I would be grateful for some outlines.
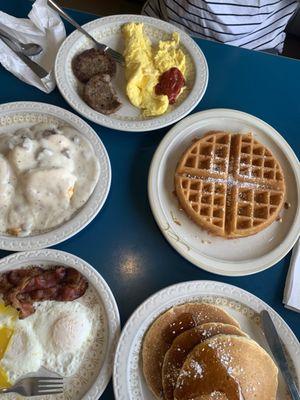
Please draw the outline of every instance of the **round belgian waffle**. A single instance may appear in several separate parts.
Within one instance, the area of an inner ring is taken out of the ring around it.
[[[249,236],[259,232],[271,224],[277,217],[282,207],[285,196],[285,183],[282,168],[271,151],[253,138],[252,134],[234,134],[226,132],[217,132],[213,131],[198,139],[185,151],[176,169],[175,178],[175,190],[181,206],[190,217],[200,226],[216,235],[229,238]]]

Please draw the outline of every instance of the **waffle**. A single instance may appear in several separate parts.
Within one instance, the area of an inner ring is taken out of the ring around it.
[[[203,137],[196,140],[183,154],[177,166],[175,174],[175,190],[181,206],[190,218],[199,225],[213,234],[227,238],[243,237],[256,234],[271,224],[277,217],[282,207],[285,196],[285,183],[282,168],[271,151],[253,138],[252,134],[233,134],[226,132],[211,131]]]

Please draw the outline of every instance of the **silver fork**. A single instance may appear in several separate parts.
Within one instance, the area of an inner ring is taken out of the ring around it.
[[[106,45],[99,42],[84,29],[72,18],[63,10],[52,0],[48,0],[49,5],[55,10],[66,20],[75,27],[82,33],[86,36],[91,40],[92,40],[98,49],[104,52],[106,52],[117,62],[122,65],[124,64],[124,59],[122,54],[112,49]]]
[[[26,397],[31,396],[38,396],[43,395],[58,394],[63,393],[63,378],[49,377],[28,377],[21,379],[15,383],[12,387],[5,389],[0,389],[0,394],[5,393],[17,393],[21,395]]]

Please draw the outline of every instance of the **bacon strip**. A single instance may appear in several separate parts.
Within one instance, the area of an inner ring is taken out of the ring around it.
[[[38,267],[29,267],[31,268],[13,270],[6,273],[0,274],[0,294],[4,294],[12,288],[20,283],[23,278],[28,277],[34,276],[42,272],[42,268]]]
[[[88,288],[88,282],[76,269],[61,266],[57,266],[50,269],[44,270],[39,267],[35,267],[24,269],[14,270],[8,273],[0,274],[0,292],[3,296],[4,301],[6,305],[10,305],[18,310],[20,319],[25,318],[35,312],[35,310],[32,303],[38,301],[52,300],[61,301],[72,301],[82,296]]]

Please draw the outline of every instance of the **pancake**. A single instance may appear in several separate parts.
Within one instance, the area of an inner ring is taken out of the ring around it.
[[[204,395],[196,398],[193,400],[229,400],[225,394],[216,391],[208,395]]]
[[[276,396],[278,381],[278,370],[275,364],[267,352],[254,341],[249,338],[232,335],[218,335],[196,346],[189,354],[184,363],[179,375],[174,392],[174,400],[203,399],[204,395],[210,395],[209,399],[214,399],[210,393],[219,392],[225,394],[228,400],[275,400]]]
[[[173,307],[164,313],[155,320],[145,335],[142,347],[142,360],[144,376],[149,388],[158,399],[163,399],[162,372],[162,367],[165,354],[171,346],[174,339],[183,332],[196,326],[211,322],[218,322],[232,325],[239,327],[238,322],[222,309],[213,305],[202,303],[188,303]]]
[[[163,364],[162,373],[162,377],[164,397],[167,400],[173,400],[175,387],[180,371],[185,361],[187,356],[194,347],[199,344],[212,337],[220,334],[242,336],[246,337],[247,335],[238,328],[232,325],[216,323],[206,323],[186,331],[175,338],[169,350],[166,352]]]

